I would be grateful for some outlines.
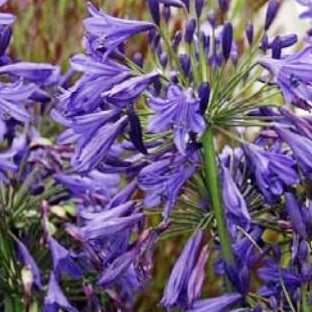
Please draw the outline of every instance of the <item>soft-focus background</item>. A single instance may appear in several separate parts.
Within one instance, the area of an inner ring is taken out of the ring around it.
[[[83,31],[82,22],[87,13],[86,6],[87,1],[81,0],[9,0],[3,10],[13,12],[18,18],[14,26],[14,40],[10,48],[12,54],[24,60],[36,62],[49,62],[62,65],[65,70],[68,66],[68,60],[70,56],[82,50],[82,43]],[[136,311],[140,312],[163,311],[157,304],[161,296],[164,284],[168,277],[170,269],[181,249],[181,243],[186,237],[179,235],[169,241],[161,241],[155,255],[154,279],[144,294],[139,298]],[[149,14],[144,0],[91,0],[94,4],[105,9],[113,15],[139,19],[149,19]],[[290,33],[295,29],[302,37],[308,26],[305,22],[297,19],[300,9],[294,0],[282,0],[283,4],[279,14],[278,19],[271,32],[278,30],[282,33]],[[235,0],[240,4],[243,11],[239,12],[240,19],[236,22],[244,28],[245,22],[249,19],[259,10],[264,14],[266,0]],[[142,37],[141,41],[133,43],[129,48],[130,55],[138,51],[144,53],[147,45],[147,39]],[[219,287],[213,276],[208,274],[209,295],[213,295]],[[254,23],[261,25],[264,19],[260,17]],[[241,20],[242,15],[246,20]]]

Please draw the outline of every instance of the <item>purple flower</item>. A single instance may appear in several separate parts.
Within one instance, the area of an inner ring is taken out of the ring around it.
[[[154,28],[154,24],[146,22],[137,21],[133,20],[129,20],[116,18],[108,15],[101,10],[97,10],[91,3],[88,3],[89,14],[90,13],[92,17],[86,18],[84,21],[84,25],[86,29],[88,34],[95,37],[98,44],[106,50],[105,55],[109,55],[113,51],[122,43],[127,40],[134,35]]]
[[[224,12],[228,11],[230,3],[230,0],[219,0],[218,3],[219,1],[219,6],[222,11]]]
[[[120,275],[124,274],[134,260],[138,253],[138,250],[135,245],[132,249],[118,257],[111,263],[107,269],[105,269],[100,278],[98,282],[98,285],[100,285],[105,288],[111,284],[116,282],[116,281],[120,276]]]
[[[292,293],[299,287],[301,286],[301,280],[300,275],[296,273],[294,269],[280,268],[279,264],[272,260],[266,260],[266,266],[259,269],[258,274],[261,280],[267,284],[268,288],[272,293],[272,294],[276,294],[281,291],[281,287],[280,280],[282,279],[284,283],[287,290]],[[265,289],[264,287],[262,291]],[[260,293],[261,295],[261,290]]]
[[[285,204],[286,210],[290,219],[291,220],[293,229],[303,238],[307,240],[311,231],[311,210],[309,206],[309,208],[305,207],[298,203],[293,194],[289,193],[285,193]]]
[[[12,84],[0,84],[0,114],[1,114],[0,118],[5,118],[8,116],[22,122],[27,122],[30,120],[30,116],[28,112],[20,102],[25,101],[33,94],[34,89],[32,85],[25,85],[20,82],[17,82]]]
[[[283,141],[284,141],[289,145],[293,152],[297,160],[305,175],[310,179],[312,179],[312,163],[311,154],[312,144],[312,140],[286,129],[282,128],[275,128],[276,131]]]
[[[292,185],[298,183],[298,176],[296,170],[292,168],[296,165],[295,160],[288,156],[280,153],[272,152],[267,151],[253,144],[243,146],[246,155],[250,161],[252,171],[255,177],[257,185],[267,201],[271,203],[275,201],[275,197],[283,194],[286,186]]]
[[[80,267],[74,262],[71,256],[69,251],[54,239],[55,238],[50,237],[49,240],[49,245],[52,256],[53,262],[53,269],[54,273],[58,275],[60,274],[69,275],[74,278],[79,280],[82,276],[82,271]]]
[[[103,101],[101,95],[104,91],[109,90],[116,84],[120,83],[130,75],[130,71],[125,67],[117,63],[110,60],[100,60],[86,56],[82,54],[77,54],[71,60],[71,65],[73,69],[84,73],[83,75],[72,88],[64,92],[61,99],[63,108],[67,115],[76,115],[80,113],[90,113],[97,109]]]
[[[223,200],[226,211],[227,220],[230,224],[239,225],[244,228],[248,229],[251,219],[246,204],[245,200],[239,189],[235,183],[229,171],[226,167],[223,167],[221,173],[223,184],[222,192],[223,196]]]
[[[277,0],[270,0],[268,6],[266,14],[265,25],[265,30],[268,30],[270,27],[276,16],[279,6],[279,4]]]
[[[87,132],[79,137],[75,151],[75,154],[72,160],[72,165],[79,171],[90,171],[96,167],[100,162],[104,160],[108,153],[112,145],[126,124],[127,122],[127,118],[128,117],[124,116],[114,123],[110,124],[106,124],[99,127],[97,124]]]
[[[227,60],[229,59],[232,47],[233,41],[233,27],[231,23],[226,23],[223,28],[222,35],[222,50],[224,59]]]
[[[165,289],[161,302],[166,308],[171,309],[175,307],[182,307],[182,308],[187,306],[187,299],[188,283],[192,272],[196,263],[200,246],[203,237],[203,233],[200,229],[189,239],[174,266],[171,272],[170,277]]]
[[[41,276],[40,271],[35,261],[29,252],[27,248],[20,240],[16,239],[15,240],[17,246],[18,254],[18,255],[23,265],[30,269],[32,274],[33,280],[36,287],[41,290],[42,288]]]
[[[265,58],[260,61],[260,64],[272,72],[274,76],[274,81],[280,88],[286,101],[286,102],[294,104],[294,105],[307,110],[311,109],[312,93],[311,80],[312,64],[312,47],[309,46],[301,51],[285,57],[281,59],[277,59]]]
[[[20,63],[11,64],[4,66],[0,67],[0,74],[10,74],[14,76],[22,78],[31,82],[41,84],[41,85],[50,84],[57,81],[54,81],[60,77],[60,67],[49,64],[41,63],[19,62]]]
[[[159,133],[168,130],[173,126],[174,138],[174,142],[179,151],[184,155],[186,150],[186,145],[189,139],[189,134],[191,131],[198,134],[202,134],[206,127],[205,120],[199,113],[200,105],[200,101],[192,96],[190,91],[184,92],[179,86],[171,85],[168,89],[166,99],[158,98],[151,98],[148,102],[149,106],[157,113],[149,119],[149,124],[148,129],[154,133]]]
[[[252,23],[250,22],[248,22],[246,26],[246,30],[245,28],[247,39],[250,46],[253,42],[254,34],[254,27]]]
[[[60,308],[61,309],[62,309],[69,312],[78,312],[78,310],[71,305],[63,293],[57,281],[55,274],[52,272],[50,275],[49,285],[48,292],[45,298],[43,312],[58,312]]]
[[[164,219],[168,218],[182,187],[189,178],[195,173],[195,167],[187,167],[180,165],[173,166],[174,170],[170,169],[171,159],[164,159],[155,162],[143,168],[140,172],[138,178],[139,187],[145,192],[144,205],[148,208],[157,207],[163,202],[165,202],[165,208],[163,213]]]
[[[134,77],[133,77],[115,86],[111,89],[102,93],[102,97],[107,101],[121,107],[125,104],[129,104],[133,102],[142,92],[146,90],[147,86],[155,80],[161,74],[156,70],[148,74]]]
[[[82,233],[82,237],[86,240],[91,240],[116,235],[118,232],[123,231],[128,228],[131,228],[140,221],[142,221],[144,216],[142,213],[134,213],[128,216],[120,217],[118,215],[114,216],[115,211],[112,211],[112,215],[111,213],[110,216],[103,216],[98,219],[93,219],[86,223],[87,224],[78,230]],[[128,207],[125,203],[123,209],[127,209],[132,208],[132,206]],[[122,208],[114,208],[114,210],[117,209],[118,211]],[[102,218],[105,221],[101,222]]]
[[[202,249],[197,262],[190,276],[188,284],[188,289],[187,293],[188,301],[188,305],[191,306],[194,301],[198,299],[198,298],[201,294],[202,288],[204,282],[205,274],[205,267],[207,263],[210,254],[209,247],[208,245],[205,245]]]
[[[242,297],[243,296],[237,293],[230,293],[218,297],[196,301],[193,305],[192,308],[187,310],[187,312],[221,312],[225,311],[226,308],[235,303],[239,301]]]

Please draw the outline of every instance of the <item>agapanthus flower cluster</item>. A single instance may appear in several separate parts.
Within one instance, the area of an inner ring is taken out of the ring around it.
[[[309,115],[312,105],[312,49],[309,39],[297,46],[298,39],[295,33],[274,35],[270,31],[282,4],[276,0],[268,1],[265,18],[259,30],[249,20],[243,33],[236,27],[235,16],[239,10],[238,1],[219,0],[217,4],[202,0],[145,0],[151,20],[139,21],[115,17],[88,2],[89,16],[84,19],[83,53],[71,56],[69,74],[62,75],[59,66],[12,61],[5,53],[14,17],[8,14],[0,14],[1,32],[1,58],[0,75],[8,79],[0,85],[0,135],[4,148],[0,156],[1,198],[1,235],[9,239],[3,243],[12,242],[16,271],[5,277],[7,283],[21,276],[23,300],[19,302],[28,311],[38,295],[40,308],[44,311],[134,311],[139,294],[152,286],[157,269],[155,255],[159,244],[181,243],[180,251],[172,265],[158,305],[170,311],[207,312],[238,311],[310,311],[312,303],[312,266],[311,258],[312,208],[310,187],[312,176],[312,119]],[[137,37],[148,42],[147,51],[130,53],[127,48]],[[63,129],[56,139],[45,126],[47,120]],[[299,0],[308,9],[300,17],[308,19],[311,15],[312,1]],[[3,244],[4,261],[0,263],[5,269],[11,256]],[[293,47],[293,52],[287,55],[285,48]],[[31,244],[32,232],[38,240]],[[213,292],[208,286],[215,280]]]

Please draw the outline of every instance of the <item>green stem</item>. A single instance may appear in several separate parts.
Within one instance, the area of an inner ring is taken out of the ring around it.
[[[307,289],[308,291],[307,287],[308,289],[308,283],[304,283],[302,286],[302,293],[301,297],[302,295],[301,301],[302,299],[302,311],[305,312],[311,312],[311,309],[308,302],[308,294]]]
[[[235,263],[232,251],[231,242],[231,238],[227,229],[225,217],[223,207],[222,198],[220,190],[220,183],[219,179],[218,166],[216,157],[216,153],[213,140],[213,130],[212,126],[208,126],[208,128],[205,133],[202,140],[203,146],[205,175],[207,187],[210,193],[211,203],[214,214],[217,224],[217,228],[221,246],[222,250],[222,256],[225,261],[231,264]],[[227,288],[228,292],[233,291],[233,287],[227,278],[226,283]]]

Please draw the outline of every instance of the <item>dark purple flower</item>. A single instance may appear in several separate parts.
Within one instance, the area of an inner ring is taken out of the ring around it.
[[[205,1],[203,0],[195,0],[195,9],[197,17],[198,18],[200,18],[204,5]]]
[[[190,91],[185,92],[178,86],[172,85],[168,88],[167,95],[167,99],[157,98],[151,98],[148,102],[149,106],[157,113],[149,119],[149,124],[148,128],[152,133],[159,133],[168,130],[173,126],[174,138],[174,142],[179,151],[183,154],[185,154],[187,143],[189,139],[189,132],[201,134],[205,131],[206,126],[204,118],[199,114],[200,102],[199,100],[193,97]]]
[[[181,42],[182,38],[182,33],[181,31],[177,31],[174,36],[173,40],[172,41],[172,48],[175,52],[176,51],[178,47]]]
[[[274,81],[280,88],[287,103],[291,103],[301,108],[308,110],[311,108],[312,95],[311,80],[312,82],[311,75],[312,67],[311,63],[312,57],[312,47],[307,47],[301,51],[280,59],[275,59],[265,58],[260,61],[260,64],[272,72],[274,76]]]
[[[96,125],[88,131],[85,135],[81,135],[78,140],[75,151],[72,161],[72,165],[80,171],[90,171],[96,167],[101,161],[103,161],[108,154],[110,148],[127,123],[127,118],[128,117],[124,116],[114,123],[110,124],[106,124],[101,126]]]
[[[193,302],[199,298],[201,294],[202,288],[204,282],[205,276],[205,267],[207,263],[210,254],[209,247],[208,245],[205,245],[202,249],[197,262],[190,276],[188,283],[188,289],[187,293],[188,301],[188,305],[191,306]]]
[[[0,56],[4,57],[5,58],[7,56],[3,56],[3,55],[8,47],[11,39],[12,34],[12,30],[11,26],[5,25],[0,25]],[[6,63],[2,64],[0,65],[6,65]],[[2,59],[1,62],[3,62]]]
[[[204,115],[208,106],[210,98],[210,90],[211,92],[210,84],[207,82],[203,82],[199,87],[198,91],[198,95],[200,99],[200,114]]]
[[[279,6],[279,4],[277,0],[270,0],[268,6],[266,14],[265,25],[265,30],[268,30],[270,27],[276,16]]]
[[[308,223],[306,218],[309,213],[309,209],[305,207],[298,203],[293,194],[289,193],[285,193],[285,204],[286,210],[290,219],[291,220],[293,229],[304,239],[308,239],[311,226],[309,226],[309,220]],[[305,212],[306,209],[306,214]]]
[[[227,60],[229,59],[232,47],[233,39],[233,27],[231,23],[226,23],[222,31],[222,50],[224,59]]]
[[[17,247],[18,252],[18,256],[23,264],[25,266],[31,270],[32,278],[33,278],[34,284],[37,288],[41,290],[42,288],[41,276],[40,271],[35,261],[29,252],[27,248],[20,240],[16,239],[15,240]]]
[[[82,271],[80,267],[74,262],[69,251],[54,239],[55,238],[50,237],[49,240],[49,245],[52,256],[53,262],[53,270],[55,274],[60,275],[68,275],[76,279],[80,279],[82,276]]]
[[[95,37],[98,42],[106,49],[105,55],[109,55],[113,51],[122,43],[124,42],[134,35],[154,28],[154,24],[146,22],[131,20],[121,19],[113,17],[105,13],[101,10],[97,10],[91,3],[88,3],[88,7],[91,17],[86,18],[84,21],[84,25],[86,29],[88,34]]]
[[[111,89],[102,93],[102,96],[105,100],[118,106],[122,106],[125,104],[132,103],[144,91],[145,91],[149,84],[153,82],[161,74],[156,70],[148,74],[130,78],[119,84],[115,86]]]
[[[196,26],[196,20],[195,18],[191,18],[187,23],[185,27],[185,32],[184,39],[186,43],[190,44],[193,40],[193,38]]]
[[[222,312],[231,305],[239,301],[242,297],[242,295],[238,293],[231,293],[220,296],[208,299],[205,299],[199,300],[194,303],[192,308],[187,310],[187,312]]]
[[[229,8],[230,2],[230,0],[218,0],[220,9],[224,12],[227,12]]]
[[[139,187],[145,192],[144,205],[148,208],[156,207],[160,205],[164,202],[165,204],[165,208],[163,214],[164,218],[167,219],[183,186],[188,179],[193,175],[196,169],[193,167],[186,167],[182,165],[173,165],[174,170],[172,170],[170,166],[173,161],[170,158],[157,161],[143,168],[140,172],[138,178]]]
[[[223,183],[222,193],[223,195],[223,200],[226,211],[227,220],[230,224],[239,225],[244,228],[248,229],[251,219],[250,214],[249,214],[245,200],[239,189],[235,183],[229,171],[225,166],[221,170],[221,175]]]
[[[251,45],[253,42],[254,32],[254,28],[252,23],[250,22],[248,22],[246,26],[246,34],[249,45]]]
[[[192,272],[196,263],[198,255],[199,250],[203,236],[203,232],[199,230],[189,239],[174,266],[171,272],[170,277],[165,289],[161,302],[166,308],[171,309],[175,307],[187,307],[187,299],[188,283]]]
[[[305,175],[310,179],[312,179],[312,161],[311,157],[312,140],[281,127],[276,129],[276,131],[283,141],[284,141],[289,145]]]
[[[159,1],[157,0],[148,0],[148,4],[151,15],[156,25],[159,25],[160,23],[160,16]]]
[[[298,183],[298,176],[296,170],[293,169],[296,164],[295,160],[288,156],[283,154],[267,151],[253,144],[243,146],[245,153],[251,163],[251,168],[256,180],[257,185],[267,201],[271,203],[275,201],[275,197],[283,194],[285,190],[285,186],[292,185]]]
[[[98,282],[98,285],[100,285],[105,288],[116,282],[120,275],[124,274],[134,260],[138,253],[138,250],[135,245],[134,247],[127,252],[116,258],[102,274]]]
[[[45,298],[43,312],[58,312],[60,308],[61,309],[62,309],[69,312],[78,312],[78,310],[71,305],[63,293],[57,281],[57,279],[53,271],[50,275],[49,285],[48,292]]]
[[[269,285],[271,285],[275,288],[276,287],[275,291],[281,291],[281,287],[280,280],[282,279],[284,283],[287,290],[292,292],[301,286],[301,280],[300,276],[296,273],[294,269],[280,268],[279,264],[272,260],[266,260],[266,266],[259,269],[258,274],[261,280],[265,282]]]
[[[189,78],[191,78],[192,74],[191,69],[191,63],[189,55],[185,54],[181,54],[180,53],[179,58],[180,65],[184,75]]]

